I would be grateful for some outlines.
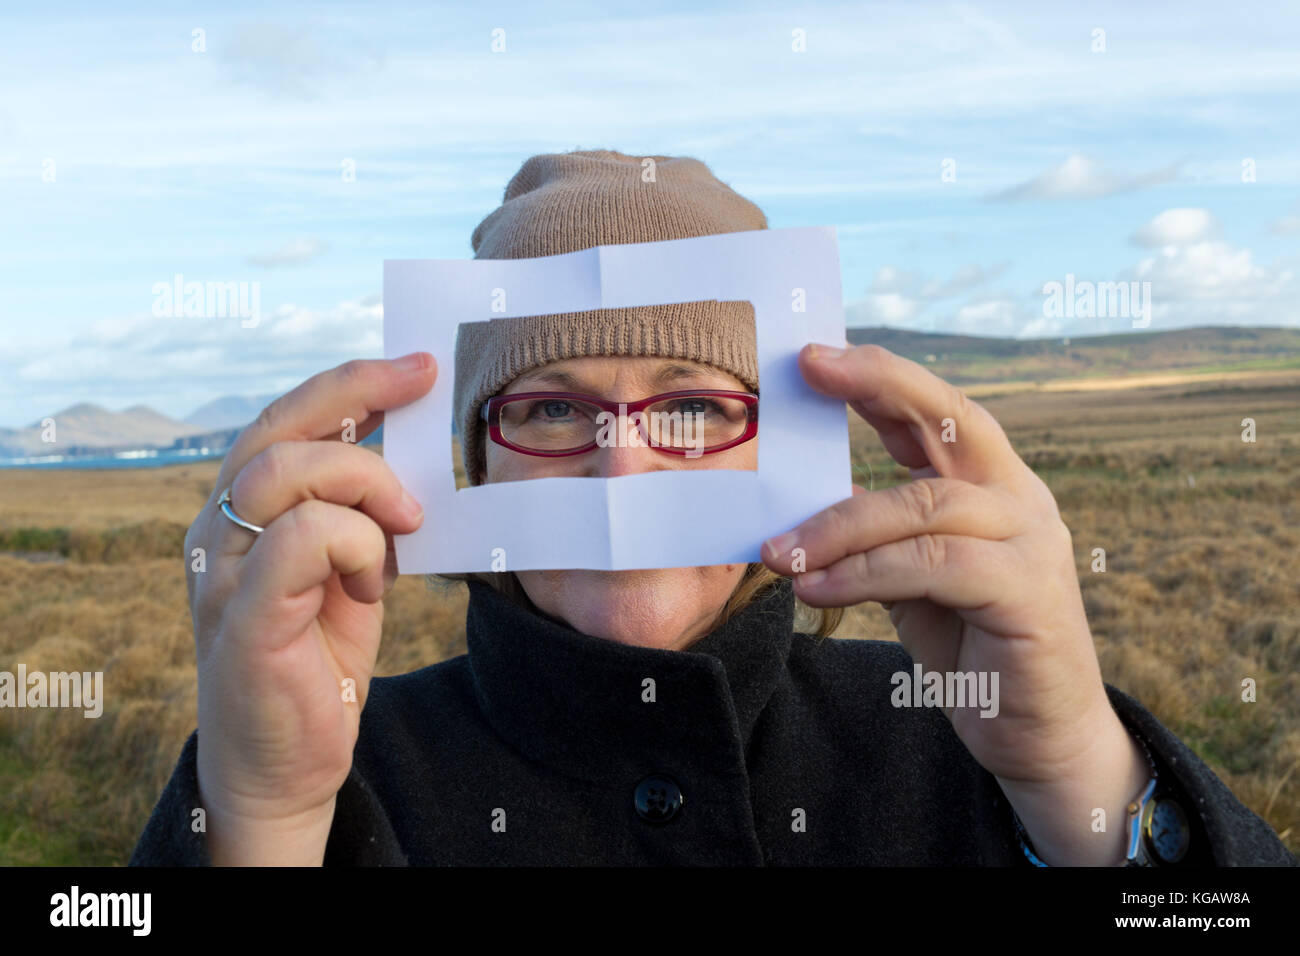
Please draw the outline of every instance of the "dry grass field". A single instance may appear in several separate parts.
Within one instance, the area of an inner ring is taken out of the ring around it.
[[[1245,804],[1267,819],[1294,852],[1300,852],[1300,381],[1295,370],[1218,380],[1189,380],[1157,387],[1065,391],[985,388],[979,399],[1002,422],[1018,451],[1051,486],[1073,535],[1080,577],[1104,677],[1140,700],[1202,756]],[[0,710],[0,864],[124,864],[196,718],[196,689],[182,550],[185,529],[211,490],[218,466],[209,462],[154,470],[0,472],[0,670],[103,670],[106,701],[102,718],[89,720],[71,710]],[[388,600],[379,674],[402,673],[464,651],[464,588],[429,589],[420,577],[404,577]],[[880,488],[906,479],[906,472],[890,463],[870,429],[852,415],[855,481]],[[851,608],[836,637],[894,639],[888,617],[877,604]],[[1243,677],[1258,681],[1258,703],[1239,701]],[[1241,420],[1255,419],[1258,441],[1243,444]],[[1092,549],[1105,548],[1106,572],[1092,572]]]

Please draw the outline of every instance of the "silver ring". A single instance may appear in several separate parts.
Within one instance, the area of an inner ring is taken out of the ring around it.
[[[241,518],[235,513],[231,505],[230,486],[222,492],[218,502],[220,510],[235,524],[255,534],[263,533],[264,529]]]

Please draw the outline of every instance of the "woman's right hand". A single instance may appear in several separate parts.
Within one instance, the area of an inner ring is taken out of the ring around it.
[[[396,359],[351,361],[311,378],[267,407],[240,435],[224,460],[212,494],[187,533],[185,545],[198,674],[198,785],[206,817],[206,841],[213,863],[320,865],[333,818],[335,797],[350,771],[360,720],[380,642],[384,594],[397,576],[391,536],[416,531],[424,516],[381,456],[341,437],[351,418],[357,443],[380,426],[385,409],[400,407],[428,392],[436,377],[435,362],[427,352]],[[265,530],[260,535],[239,527],[218,510],[218,496],[229,486],[234,513]],[[204,549],[205,570],[193,571],[195,548]]]

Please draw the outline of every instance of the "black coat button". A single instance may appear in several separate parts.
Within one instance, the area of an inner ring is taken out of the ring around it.
[[[678,813],[684,801],[680,787],[672,778],[662,775],[651,775],[640,781],[635,788],[634,801],[636,811],[641,818],[650,823],[660,824],[669,821]]]

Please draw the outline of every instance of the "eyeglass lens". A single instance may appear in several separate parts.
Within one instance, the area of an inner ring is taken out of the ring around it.
[[[618,415],[577,399],[542,398],[505,402],[500,408],[500,427],[504,438],[512,444],[533,450],[553,452],[581,448],[596,442],[601,446],[617,443]],[[629,413],[627,427],[630,433],[639,415],[641,431],[650,445],[684,449],[706,449],[726,444],[744,435],[749,419],[749,406],[740,399],[714,395],[676,396],[656,403],[640,413]]]

